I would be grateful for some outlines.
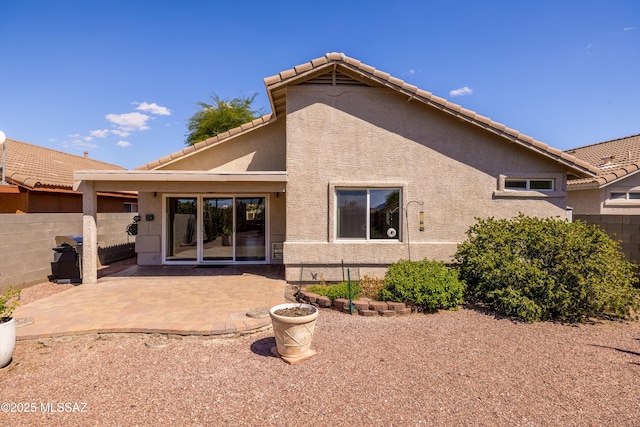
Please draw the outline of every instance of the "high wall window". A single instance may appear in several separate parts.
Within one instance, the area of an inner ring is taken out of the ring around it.
[[[337,225],[337,238],[342,239],[373,240],[381,239],[392,240],[400,240],[401,228],[400,189],[336,189]]]
[[[509,190],[540,191],[554,191],[554,179],[512,179],[506,178],[504,186],[505,190]]]
[[[611,192],[609,198],[612,200],[640,200],[640,192],[635,192],[631,191],[629,192]]]

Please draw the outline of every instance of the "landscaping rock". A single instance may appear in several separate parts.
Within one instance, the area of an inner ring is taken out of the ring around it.
[[[347,311],[349,307],[349,300],[344,298],[339,298],[334,300],[333,305],[336,309],[340,310],[344,310],[346,307]]]
[[[388,309],[388,305],[387,302],[375,301],[371,301],[369,304],[369,309],[381,312]]]
[[[359,314],[363,316],[369,317],[378,316],[378,312],[374,310],[370,310],[366,309],[367,310],[359,310]]]
[[[318,298],[317,296],[316,302],[319,307],[327,308],[331,307],[331,300],[329,297],[323,296],[319,296]]]
[[[315,303],[320,295],[310,292],[304,291],[302,293],[303,298],[310,303]]]
[[[368,310],[369,308],[369,301],[355,300],[354,299],[353,304],[354,308],[358,310]]]
[[[406,307],[405,303],[399,302],[387,302],[389,311],[390,310],[394,310],[397,311],[406,308]]]

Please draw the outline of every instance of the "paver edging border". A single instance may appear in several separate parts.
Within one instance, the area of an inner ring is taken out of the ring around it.
[[[353,313],[363,316],[378,316],[391,317],[411,314],[413,311],[411,306],[404,303],[369,300],[352,300],[353,308]],[[332,301],[329,297],[323,296],[307,291],[302,291],[297,293],[298,300],[308,303],[319,308],[328,308],[347,313],[351,313],[349,299],[339,298]]]

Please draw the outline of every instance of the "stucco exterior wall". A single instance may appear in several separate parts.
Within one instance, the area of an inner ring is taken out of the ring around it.
[[[577,214],[599,214],[602,205],[601,194],[600,196],[601,190],[596,188],[597,189],[581,190],[576,190],[568,191],[567,198],[567,203],[573,210],[574,215]]]
[[[611,199],[611,193],[624,193],[633,192],[640,193],[640,174],[636,173],[602,188],[586,190],[574,190],[568,192],[568,203],[573,209],[575,214],[588,214],[592,215],[596,214],[607,215],[640,215],[640,199],[621,200]]]
[[[286,120],[280,120],[238,136],[213,145],[192,155],[185,156],[158,169],[164,170],[204,170],[233,172],[248,171],[285,171],[285,132]]]
[[[268,200],[269,236],[267,252],[270,253],[271,243],[281,243],[285,240],[286,208],[285,184],[250,182],[196,182],[192,183],[160,182],[135,186],[139,190],[139,206],[141,221],[138,225],[138,234],[135,244],[139,265],[162,265],[163,207],[164,196],[189,195],[205,194],[210,195],[220,194],[224,195],[265,194]],[[158,169],[165,170],[206,170],[224,172],[266,171],[285,171],[285,120],[281,120],[197,152],[197,155],[185,156]],[[111,183],[110,186],[126,187],[126,183]],[[146,214],[153,214],[154,221],[146,221]],[[281,263],[282,259],[271,259],[270,263]]]
[[[284,255],[288,280],[299,280],[302,265],[303,280],[312,280],[320,270],[326,280],[342,280],[341,261],[360,270],[383,271],[380,267],[409,256],[413,259],[432,258],[449,261],[475,217],[512,217],[522,212],[532,216],[566,216],[566,179],[563,167],[520,146],[416,102],[408,102],[406,97],[390,90],[348,86],[301,86],[288,87],[287,100],[287,233]],[[404,225],[401,241],[344,242],[335,237],[335,188],[366,188],[381,187],[402,188]],[[556,179],[556,191],[548,196],[498,191],[500,175],[523,177],[547,173]],[[425,232],[418,230],[420,206],[413,201],[423,203]]]

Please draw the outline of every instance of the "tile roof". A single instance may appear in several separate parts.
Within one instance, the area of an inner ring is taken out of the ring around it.
[[[640,134],[630,136],[602,142],[565,151],[565,152],[591,164],[599,170],[597,177],[571,180],[567,184],[573,188],[588,188],[601,187],[623,178],[640,170]]]
[[[5,143],[7,156],[6,163],[6,179],[8,183],[22,186],[32,189],[45,189],[72,190],[73,184],[73,172],[77,170],[125,170],[124,168],[89,158],[70,154],[10,139],[6,139]]]
[[[590,164],[558,149],[549,146],[502,124],[441,98],[363,63],[342,53],[333,52],[281,72],[264,80],[272,108],[273,114],[265,116],[254,121],[245,129],[238,128],[209,139],[152,163],[143,166],[137,169],[153,169],[245,131],[271,122],[286,112],[286,86],[323,78],[326,73],[333,72],[333,82],[344,78],[370,86],[390,88],[407,96],[409,100],[416,100],[503,137],[511,142],[515,142],[567,166],[577,175],[582,177],[596,175],[599,170]]]
[[[175,160],[191,154],[205,148],[219,143],[230,138],[268,124],[276,118],[272,114],[268,114],[235,128],[212,137],[176,152],[162,158],[138,167],[135,170],[152,170],[169,163]]]

